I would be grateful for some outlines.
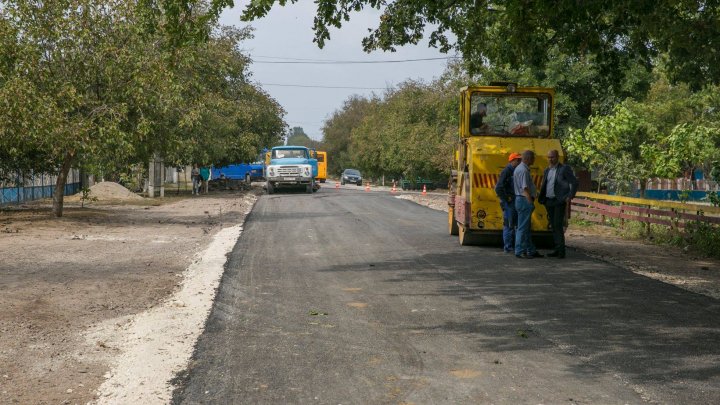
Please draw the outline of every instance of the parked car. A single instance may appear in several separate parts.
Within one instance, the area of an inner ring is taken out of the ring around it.
[[[345,169],[341,176],[341,184],[343,185],[347,183],[353,184],[357,184],[358,186],[362,186],[362,175],[358,170],[354,169]]]

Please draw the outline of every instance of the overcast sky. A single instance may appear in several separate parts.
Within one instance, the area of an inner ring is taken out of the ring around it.
[[[314,1],[305,0],[285,7],[275,6],[265,18],[252,22],[255,38],[242,45],[255,61],[251,68],[252,80],[259,83],[287,111],[286,120],[291,127],[300,126],[313,139],[322,140],[322,124],[352,94],[370,95],[374,92],[381,95],[384,90],[275,86],[270,84],[309,86],[372,88],[383,89],[394,86],[408,79],[422,79],[428,82],[441,75],[446,65],[446,60],[422,61],[402,63],[353,64],[268,64],[261,61],[286,62],[292,58],[301,59],[343,61],[382,61],[446,57],[450,56],[428,47],[426,42],[420,45],[400,48],[394,53],[378,51],[368,54],[362,50],[361,39],[367,34],[367,28],[376,28],[380,12],[372,9],[353,14],[350,22],[344,24],[342,28],[331,30],[331,38],[321,50],[313,41],[313,19],[316,13]],[[238,18],[247,1],[238,1],[235,8],[226,10],[221,17],[221,24],[242,27],[247,25]]]

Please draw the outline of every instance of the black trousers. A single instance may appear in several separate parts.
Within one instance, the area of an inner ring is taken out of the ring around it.
[[[546,203],[546,209],[548,214],[548,218],[553,232],[554,249],[559,255],[564,256],[565,254],[565,242],[564,229],[566,210],[566,202],[551,198]]]

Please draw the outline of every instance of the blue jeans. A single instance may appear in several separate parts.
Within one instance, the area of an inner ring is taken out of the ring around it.
[[[503,232],[502,232],[504,248],[505,252],[513,251],[515,243],[515,227],[517,223],[518,215],[513,203],[502,201],[501,206],[503,210]]]
[[[531,225],[531,216],[534,210],[534,204],[528,202],[524,196],[517,196],[515,200],[515,208],[517,211],[518,218],[515,242],[515,255],[520,255],[524,253],[532,256],[536,251],[536,249],[532,242],[530,229]]]

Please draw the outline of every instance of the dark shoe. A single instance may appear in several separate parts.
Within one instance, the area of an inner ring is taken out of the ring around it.
[[[530,255],[528,255],[529,257],[536,258],[541,258],[545,257],[544,255],[536,251]]]
[[[519,259],[533,259],[533,256],[529,256],[526,254],[524,254],[518,255],[516,253],[515,257]]]
[[[504,248],[504,253],[508,254],[510,253],[514,253],[514,251],[512,250],[505,250]]]
[[[555,251],[552,252],[547,254],[548,257],[558,257],[560,256],[559,252]]]

